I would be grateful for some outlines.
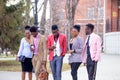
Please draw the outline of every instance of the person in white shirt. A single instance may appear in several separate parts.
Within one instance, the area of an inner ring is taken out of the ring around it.
[[[21,39],[20,47],[18,52],[17,59],[19,62],[20,60],[20,56],[22,56],[20,55],[25,56],[25,61],[23,62],[21,62],[22,68],[22,80],[25,80],[25,76],[26,72],[28,72],[29,80],[32,80],[32,71],[33,67],[32,63],[33,51],[31,49],[31,34],[29,28],[30,30],[30,26],[26,26],[25,29],[25,37]]]

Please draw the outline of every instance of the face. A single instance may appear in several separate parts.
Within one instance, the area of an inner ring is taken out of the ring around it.
[[[71,32],[72,37],[74,37],[78,36],[79,32],[75,29],[73,28]]]
[[[85,33],[86,31],[86,35],[89,35],[91,32],[90,27],[89,29],[86,25]]]
[[[31,34],[29,30],[25,30],[25,35],[28,39],[29,38]]]
[[[34,36],[32,37],[36,37],[38,33],[39,32],[32,32],[30,33]]]
[[[59,35],[59,31],[56,29],[57,30],[52,30],[52,32],[54,36],[58,36]]]

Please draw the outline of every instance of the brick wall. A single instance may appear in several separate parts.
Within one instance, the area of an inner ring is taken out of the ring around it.
[[[85,37],[85,32],[84,28],[85,30],[85,26],[87,23],[91,23],[95,25],[95,29],[94,32],[98,34],[102,37],[103,35],[103,27],[104,23],[103,25],[103,20],[99,20],[98,27],[98,33],[97,30],[97,26],[96,28],[97,22],[97,18],[98,12],[96,7],[98,7],[96,2],[94,1],[96,0],[80,0],[78,5],[77,8],[75,18],[75,24],[79,24],[82,25],[81,34],[80,32],[81,36]],[[88,19],[88,8],[94,8],[94,19],[90,20],[92,19]],[[99,6],[104,7],[104,0],[99,0]]]
[[[97,3],[94,1],[96,0],[80,0],[77,7],[75,14],[75,19],[74,23],[76,24],[80,24],[82,26],[81,30],[80,35],[85,38],[86,34],[85,36],[85,26],[87,23],[91,23],[95,25],[95,29],[94,32],[97,33],[97,31],[99,32],[98,33],[102,38],[103,32],[103,20],[99,20],[98,29],[98,30],[97,29],[96,25],[97,23],[96,18],[98,17],[96,17],[98,13],[97,9],[96,11],[97,7],[96,9]],[[55,2],[58,0],[50,0],[53,2],[51,8],[53,12],[51,13],[52,19],[52,24],[56,24],[60,27],[60,31],[63,32],[65,31],[66,24],[66,20],[65,7],[66,6],[65,1],[67,0],[61,0],[63,1]],[[94,8],[94,19],[90,20],[92,19],[88,19],[88,8]],[[103,7],[104,1],[105,0],[99,0],[100,2],[100,6]]]
[[[112,31],[117,31],[117,25],[118,27],[117,23],[118,11],[118,0],[112,0]]]
[[[118,21],[119,19],[119,15],[118,17],[119,13],[118,9],[119,11],[118,6],[118,0],[106,0],[106,32],[114,32],[118,31],[119,25]]]

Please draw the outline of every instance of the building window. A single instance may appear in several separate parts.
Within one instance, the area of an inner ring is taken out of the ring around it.
[[[88,19],[92,19],[93,21],[94,17],[94,8],[88,8]]]
[[[104,17],[104,13],[103,6],[102,8],[98,8],[98,17],[99,19],[103,19]]]

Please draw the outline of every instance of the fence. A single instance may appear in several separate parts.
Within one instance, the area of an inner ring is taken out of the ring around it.
[[[111,33],[107,33],[105,34],[104,45],[104,52],[108,54],[120,54],[120,32],[109,32]]]

